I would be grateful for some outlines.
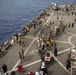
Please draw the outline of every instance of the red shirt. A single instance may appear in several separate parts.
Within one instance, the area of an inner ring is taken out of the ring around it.
[[[18,72],[23,72],[23,69],[25,69],[21,66],[18,67]]]

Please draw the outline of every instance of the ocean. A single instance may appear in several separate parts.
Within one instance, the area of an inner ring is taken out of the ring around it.
[[[51,2],[55,2],[56,0],[0,0],[0,45],[1,47],[4,43],[6,41],[11,39],[12,35],[16,35],[15,34],[20,32],[25,26],[26,25],[31,21],[37,16],[46,8],[50,5],[51,5]],[[76,0],[57,0],[59,3],[60,4],[66,4],[64,3],[71,4],[75,4],[76,2]]]

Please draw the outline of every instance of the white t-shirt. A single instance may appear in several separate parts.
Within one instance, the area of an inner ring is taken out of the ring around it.
[[[35,71],[35,75],[39,75],[41,74],[37,71],[36,73]]]
[[[45,62],[42,62],[41,67],[41,68],[45,68]]]

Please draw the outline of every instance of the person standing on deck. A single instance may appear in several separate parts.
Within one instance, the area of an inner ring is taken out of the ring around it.
[[[54,44],[54,48],[58,46],[57,45],[55,41]]]
[[[43,40],[42,41],[42,36],[40,34],[40,47],[41,49],[41,44]]]
[[[48,36],[48,41],[50,41],[51,37],[50,33]]]
[[[24,46],[25,46],[24,40],[22,36],[21,41],[21,45]]]
[[[44,21],[44,27],[46,27],[46,21]]]
[[[24,61],[24,51],[25,50],[21,49],[22,58]]]
[[[14,35],[16,36],[16,40],[14,41],[18,41],[18,34]]]
[[[40,69],[41,69],[42,72],[43,70],[43,75],[48,75],[48,73],[45,62],[46,61],[42,60]]]
[[[21,52],[19,52],[19,56],[21,63],[23,62],[23,58]]]
[[[21,37],[18,37],[18,42],[21,47]]]
[[[44,35],[43,35],[41,35],[43,42],[45,37]]]
[[[57,16],[57,23],[59,19],[59,16]]]
[[[34,24],[34,29],[36,29],[36,22],[34,20],[33,26]]]
[[[53,46],[54,42],[54,39],[52,37],[50,41],[51,42],[51,46]]]
[[[54,55],[57,56],[57,47],[55,47],[54,51]]]
[[[3,64],[2,68],[4,73],[8,74],[7,73],[7,65],[5,64]]]
[[[69,22],[68,27],[72,26],[71,25],[71,22]]]
[[[71,66],[71,63],[69,59],[67,59],[66,69],[69,70]]]
[[[38,47],[40,47],[40,36],[37,36],[37,39]]]
[[[42,50],[44,50],[45,46],[45,42],[43,40],[41,44]]]
[[[73,28],[74,27],[74,23],[73,22],[71,27]]]

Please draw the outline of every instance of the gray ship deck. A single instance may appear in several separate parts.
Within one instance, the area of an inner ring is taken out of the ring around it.
[[[20,73],[16,73],[16,75],[28,75],[26,74],[30,71],[34,71],[34,72],[38,70],[40,66],[41,63],[40,56],[37,51],[39,49],[37,45],[36,36],[40,33],[44,35],[45,35],[46,39],[48,35],[51,27],[49,26],[51,25],[47,25],[46,27],[41,26],[37,26],[35,30],[33,27],[32,27],[28,33],[24,36],[25,47],[23,47],[18,44],[16,44],[16,43],[11,46],[7,51],[8,51],[4,57],[0,58],[0,70],[2,73],[2,69],[1,68],[4,63],[7,64],[8,68],[8,72],[10,72],[12,70],[16,70],[18,65],[20,64],[19,56],[18,54],[22,47],[25,51],[25,59],[23,63],[22,64],[25,68],[25,72],[18,74]],[[68,51],[72,46],[73,48],[75,44],[76,46],[76,23],[74,27],[75,28],[70,28],[72,27],[68,28],[68,26],[63,33],[54,40],[57,42],[58,51],[58,55],[56,58],[54,55],[55,61],[49,65],[48,69],[49,75],[68,75],[68,70],[67,72],[65,65],[66,67],[66,62],[68,54]],[[50,15],[51,16],[47,17],[46,18],[47,21],[45,22],[49,23],[50,21],[54,21],[56,26],[56,24],[58,24],[57,20],[56,19],[58,14],[59,16],[62,12],[64,14],[63,16],[63,20],[61,21],[66,22],[74,22],[74,20],[76,17],[76,16],[69,15],[69,16],[63,12],[62,11],[58,13],[57,13],[53,11],[52,12],[51,10]],[[50,49],[50,52],[53,56],[53,50]],[[34,52],[33,54],[31,53]]]

